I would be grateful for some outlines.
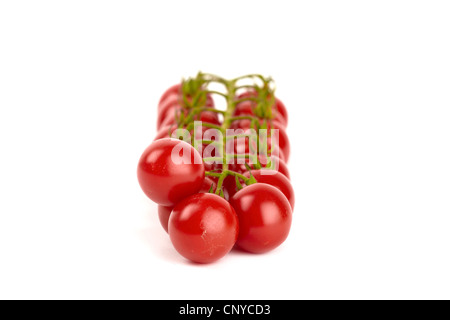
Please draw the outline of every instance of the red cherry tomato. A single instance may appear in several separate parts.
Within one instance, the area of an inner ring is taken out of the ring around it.
[[[223,182],[222,187],[223,190],[225,195],[226,195],[225,199],[229,200],[230,199],[239,191],[237,189],[235,177],[230,175],[225,178]]]
[[[169,218],[173,209],[173,206],[167,207],[159,205],[158,206],[158,214],[160,222],[165,231],[168,233],[168,224]]]
[[[287,162],[289,158],[290,154],[290,142],[284,127],[283,124],[275,120],[266,122],[267,128],[267,134],[268,150],[271,150],[271,129],[279,130],[278,133],[278,143],[279,147],[283,154],[278,156]],[[233,121],[229,129],[243,129],[244,131],[252,128],[250,120],[245,119]],[[260,124],[262,125],[264,121],[260,120]],[[246,147],[245,152],[248,152],[248,147]]]
[[[180,116],[183,112],[185,116],[188,114],[188,110],[183,108],[177,102],[170,105],[170,103],[167,108],[161,110],[158,115],[157,122],[157,130],[167,125],[175,124],[176,120],[176,116]],[[199,121],[205,122],[217,125],[221,125],[221,122],[219,118],[218,113],[214,112],[207,111],[203,111],[194,117],[194,120]]]
[[[165,101],[165,100],[172,96],[177,96],[177,97],[181,95],[181,83],[179,83],[172,86],[165,91],[161,97],[159,101],[158,106],[159,108]]]
[[[260,162],[264,170],[265,169],[270,169],[278,171],[289,179],[290,179],[290,174],[286,162],[275,156],[273,156],[268,158],[266,157],[262,157],[265,159],[260,159]],[[278,168],[277,170],[275,169]]]
[[[228,199],[238,192],[236,184],[236,180],[234,176],[229,176],[224,179],[223,185],[223,189],[229,197],[224,198]],[[286,192],[287,196],[294,202],[294,193],[292,188],[290,184],[284,185],[286,182],[286,180],[281,178],[275,177],[274,179],[277,184],[276,186],[281,185],[280,190]],[[283,175],[289,180],[289,172],[287,166],[284,161],[272,155],[272,160],[278,163],[278,172]],[[229,164],[229,169],[245,175],[245,176],[249,177],[248,171],[244,164],[234,163],[236,164]],[[271,180],[264,175],[264,178],[260,178],[262,182]],[[244,181],[240,180],[241,186],[245,187]],[[247,163],[253,169],[254,169],[254,164]],[[263,168],[259,170],[263,170],[273,170],[269,168]],[[265,157],[263,156],[259,156],[261,162]],[[255,169],[250,172],[255,173]],[[264,162],[267,165],[271,165],[271,164]],[[258,172],[255,174],[259,176]]]
[[[181,108],[177,107],[178,108],[172,108],[169,113],[160,117],[158,117],[157,124],[156,128],[158,132],[162,127],[174,125],[176,122],[177,116],[178,118],[181,114]]]
[[[287,127],[288,121],[288,114],[287,110],[282,101],[275,97],[275,103],[272,109],[272,116],[274,116],[274,120],[279,121],[283,126]],[[250,115],[254,115],[254,109],[256,105],[256,102],[250,100],[244,101],[238,103],[232,115],[239,116]],[[256,97],[257,93],[254,91],[246,91],[238,95],[237,99],[241,99],[245,98]]]
[[[165,138],[153,142],[144,152],[140,159],[138,166],[138,179],[141,187],[144,192],[150,199],[159,204],[165,206],[169,206],[174,205],[187,196],[197,193],[200,189],[203,183],[205,170],[200,154],[188,143],[175,139]],[[187,160],[177,163],[172,160],[172,152],[175,148],[182,149],[179,154],[180,160]]]
[[[234,195],[229,201],[237,213],[239,220],[239,236],[236,245],[242,249],[254,253],[262,253],[267,252],[277,247],[284,242],[288,235],[290,230],[292,219],[292,210],[288,201],[281,191],[270,185],[261,183],[257,183],[246,187]]]
[[[170,95],[158,105],[158,111],[157,113],[159,114],[165,110],[174,106],[175,105],[180,105],[181,107],[180,96],[181,95],[174,93]]]
[[[256,130],[251,124],[251,120],[249,119],[239,119],[241,120],[236,120],[231,123],[230,128],[231,129],[241,129],[245,130],[251,128],[255,129]],[[285,131],[285,128],[282,123],[281,123],[276,120],[271,120],[259,119],[259,122],[262,127],[264,121],[267,127],[267,130],[274,129],[284,129]],[[270,135],[270,130],[268,133],[269,137]]]
[[[290,176],[288,168],[285,162],[279,158],[274,156],[270,157],[269,158],[263,155],[257,155],[263,170],[271,169],[275,170],[276,167],[280,173],[284,175],[290,180]],[[239,163],[235,160],[236,164],[230,164],[228,169],[235,171],[239,173],[244,173],[248,171],[245,165]],[[255,165],[250,158],[244,160],[247,164],[251,167],[249,168],[255,169]]]
[[[173,209],[173,206],[169,207],[158,205],[158,213],[160,222],[165,231],[168,232],[168,223],[170,215]],[[215,191],[216,187],[216,182],[215,182],[208,177],[205,177],[204,181],[200,190],[199,189],[199,193],[208,193],[211,188]]]
[[[165,108],[159,110],[157,120],[157,129],[158,129],[163,126],[162,125],[163,121],[169,116],[175,117],[173,116],[178,112],[182,110],[182,108],[178,101],[174,101],[172,102],[167,104]]]
[[[283,124],[286,128],[288,124],[288,113],[286,108],[282,101],[277,98],[276,99],[275,108],[277,112],[280,117],[278,117],[278,120],[282,120],[279,122],[283,123]]]
[[[244,101],[237,104],[235,109],[233,113],[234,116],[239,116],[254,115],[254,109],[253,111],[254,106],[254,102],[250,101]]]
[[[214,194],[205,193],[203,194],[195,194],[183,200],[175,206],[169,220],[169,232],[170,238],[175,248],[181,255],[190,260],[199,263],[211,263],[225,256],[233,247],[238,236],[238,219],[234,210],[226,200]]]
[[[157,133],[154,139],[155,140],[157,140],[165,138],[170,138],[173,131],[177,129],[176,126],[172,125],[169,125],[162,127]]]
[[[270,126],[271,129],[275,129],[278,130],[278,144],[279,148],[282,152],[286,162],[288,162],[290,154],[290,144],[289,139],[285,130],[285,129],[276,122],[273,122]],[[272,142],[271,136],[271,132],[268,132],[267,140],[268,144],[268,146],[271,146]]]
[[[252,170],[251,173],[259,183],[263,183],[268,184],[275,187],[281,191],[286,197],[290,204],[292,209],[294,209],[295,202],[295,198],[294,191],[289,179],[279,172],[271,170]],[[250,178],[250,172],[247,172],[243,174]]]
[[[279,130],[279,141],[278,146],[272,146],[272,140],[270,135],[267,138],[265,142],[261,135],[260,138],[260,145],[259,150],[256,141],[251,139],[247,137],[243,138],[242,137],[233,139],[229,137],[226,142],[227,150],[233,150],[235,155],[249,155],[250,151],[254,154],[264,154],[266,151],[268,155],[272,155],[276,156],[287,163],[287,159],[285,155],[284,151],[290,152],[289,142],[285,133],[284,130]],[[264,142],[268,143],[267,144],[267,148],[264,148]],[[282,144],[285,150],[281,149]],[[231,136],[231,133],[227,134]],[[252,146],[252,148],[249,147]]]
[[[211,179],[212,178],[206,177],[205,177],[204,181],[200,190],[199,189],[199,193],[208,193],[212,186],[212,190],[215,191],[217,186],[216,182]]]
[[[199,116],[195,117],[195,120],[204,122],[212,124],[219,126],[222,124],[220,120],[219,119],[218,113],[210,111],[202,111]]]

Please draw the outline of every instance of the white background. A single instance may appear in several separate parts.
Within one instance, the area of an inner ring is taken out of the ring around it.
[[[0,298],[263,299],[367,299],[450,298],[450,4],[445,1],[244,1],[1,1],[0,12]],[[264,255],[231,254],[213,265],[192,265],[176,253],[157,219],[156,206],[141,193],[135,174],[138,157],[154,137],[157,100],[165,89],[184,77],[195,75],[198,70],[232,77],[255,72],[275,77],[278,95],[289,109],[292,155],[289,165],[297,199],[291,236],[279,249]]]

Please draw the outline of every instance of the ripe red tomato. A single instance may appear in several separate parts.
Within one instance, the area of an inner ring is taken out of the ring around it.
[[[181,255],[190,260],[199,263],[211,263],[225,256],[233,247],[238,236],[238,232],[239,228],[237,215],[231,205],[224,199],[214,194],[205,193],[203,194],[195,194],[183,200],[175,206],[169,220],[169,232],[170,238],[175,248]]]
[[[173,131],[177,129],[177,127],[173,125],[169,125],[162,127],[157,133],[154,139],[155,140],[157,140],[165,138],[170,138]]]
[[[165,231],[168,233],[168,224],[169,218],[173,209],[173,206],[168,207],[164,206],[158,205],[158,214],[160,222]]]
[[[251,126],[251,120],[247,119],[242,119],[238,120],[234,120],[231,124],[229,129],[241,129],[245,130],[251,128],[255,129]],[[261,126],[264,122],[264,120],[265,120],[267,127],[268,131],[269,130],[273,127],[275,129],[279,128],[284,129],[286,129],[285,128],[282,123],[281,123],[276,120],[272,120],[259,119],[259,122]],[[270,135],[270,131],[268,134]]]
[[[235,179],[236,178],[230,175],[225,178],[222,185],[222,189],[224,193],[225,197],[225,199],[229,200],[235,193],[236,195],[237,189]]]
[[[158,104],[158,109],[160,109],[160,108],[168,98],[177,97],[181,95],[181,83],[179,83],[172,86],[165,91],[161,97]]]
[[[257,183],[246,187],[234,195],[229,201],[237,213],[239,220],[239,236],[236,245],[242,249],[254,253],[263,253],[271,250],[277,247],[284,242],[288,235],[290,230],[292,219],[292,210],[288,201],[281,191],[270,185],[261,183]]]
[[[174,102],[173,104],[169,104],[167,108],[161,109],[158,115],[157,122],[157,130],[164,126],[168,125],[175,124],[176,119],[176,115],[180,116],[182,111],[186,117],[187,113],[188,115],[188,110],[181,107],[178,102]],[[219,118],[218,113],[208,111],[204,111],[194,117],[194,120],[199,121],[205,122],[217,125],[221,125],[221,122]],[[208,105],[206,107],[212,107],[214,106]]]
[[[281,151],[278,158],[282,158],[287,162],[289,158],[290,154],[290,142],[284,127],[283,124],[275,120],[267,122],[267,136],[268,150],[272,149],[271,148],[271,129],[279,130],[278,133],[278,144]],[[243,119],[234,121],[229,128],[234,130],[238,129],[247,130],[252,128],[250,120],[246,119]],[[260,124],[264,123],[260,119]],[[248,152],[248,147],[246,147],[246,152]]]
[[[163,108],[158,111],[157,124],[157,129],[159,129],[162,125],[163,121],[169,116],[173,116],[178,112],[182,110],[182,108],[178,101],[172,101],[172,102],[165,105],[167,106]]]
[[[274,156],[268,158],[263,155],[258,155],[258,158],[262,166],[263,170],[266,170],[266,167],[270,167],[267,169],[272,169],[279,168],[275,171],[278,171],[289,179],[290,179],[290,176],[288,168],[285,162],[279,158]],[[236,163],[238,162],[235,158],[235,164],[230,164],[228,169],[235,171],[239,173],[244,173],[248,171],[245,164]],[[250,158],[244,160],[247,164],[251,167],[249,168],[255,169],[255,165]]]
[[[167,207],[159,205],[158,206],[158,213],[160,222],[165,231],[168,232],[168,223],[170,215],[173,209],[173,206]],[[216,182],[215,182],[208,177],[205,177],[201,188],[198,193],[208,193],[211,188],[215,191],[216,187]]]
[[[289,172],[287,166],[284,161],[274,156],[272,156],[273,161],[277,162],[279,167],[278,172],[286,177],[285,179],[277,177],[267,178],[267,176],[263,175],[259,182],[272,184],[265,181],[272,181],[276,187],[280,186],[279,190],[286,192],[286,196],[289,197],[289,201],[295,202],[294,193],[290,183],[288,183],[286,183],[286,179],[289,182]],[[223,186],[224,191],[227,196],[224,198],[228,199],[238,192],[236,184],[236,180],[234,176],[229,176],[224,179]],[[229,169],[245,175],[245,176],[249,177],[248,171],[244,164],[236,164],[229,164]],[[255,173],[258,177],[261,175],[258,170],[253,170],[250,172]],[[244,188],[246,186],[242,180],[239,181]],[[263,168],[259,170],[268,170],[275,171],[269,168]],[[248,163],[250,167],[254,169],[254,164]],[[264,156],[259,156],[261,162]]]
[[[290,145],[285,130],[279,130],[278,141],[278,145],[273,145],[271,136],[271,132],[265,140],[261,135],[259,136],[260,142],[259,150],[256,141],[251,139],[247,137],[243,138],[243,137],[233,139],[231,138],[227,138],[227,150],[233,150],[234,154],[239,155],[249,155],[251,150],[253,154],[262,154],[266,151],[268,155],[272,155],[276,156],[287,163],[289,157],[285,155],[285,151],[289,156],[290,152]],[[226,130],[228,135],[233,135],[228,131],[230,130]],[[267,148],[264,148],[265,143],[267,143]]]
[[[254,111],[253,109],[255,104],[251,101],[244,101],[237,104],[235,110],[233,111],[233,115],[235,116],[239,116],[254,115]]]
[[[171,206],[188,196],[197,193],[200,189],[204,181],[204,175],[205,171],[201,155],[188,143],[175,139],[165,138],[153,142],[144,152],[140,159],[138,166],[138,179],[141,187],[144,192],[150,199],[159,204],[165,206]],[[181,162],[176,164],[172,159],[172,152],[175,148],[183,150],[179,152]]]
[[[287,127],[288,121],[288,114],[287,110],[282,101],[275,97],[275,103],[272,109],[272,115],[276,121],[280,122],[283,126]],[[249,115],[254,115],[254,109],[256,106],[256,102],[249,100],[247,101],[243,101],[238,103],[232,115],[238,116]],[[240,99],[252,97],[256,97],[257,93],[254,91],[245,91],[237,96],[237,99]]]
[[[200,187],[199,193],[208,193],[212,186],[213,191],[215,191],[217,185],[215,181],[214,181],[209,177],[205,177],[204,181],[201,188]]]
[[[290,204],[292,209],[294,209],[295,201],[295,197],[293,188],[289,180],[282,173],[271,170],[252,170],[251,173],[259,183],[263,183],[268,184],[275,187],[281,191],[286,197]],[[248,177],[250,177],[250,171],[243,174]]]
[[[278,130],[278,145],[280,150],[282,151],[285,161],[288,162],[290,154],[290,144],[289,139],[286,132],[284,128],[274,121],[269,128]],[[269,130],[267,138],[267,142],[270,150],[270,147],[272,143],[271,133]]]
[[[276,102],[274,107],[278,114],[277,113],[276,119],[280,121],[286,128],[288,124],[288,113],[286,108],[282,101],[277,98],[276,97]]]

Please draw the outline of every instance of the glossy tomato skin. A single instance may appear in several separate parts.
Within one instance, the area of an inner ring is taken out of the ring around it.
[[[275,187],[281,191],[285,196],[289,202],[292,209],[294,209],[295,201],[295,197],[294,190],[288,178],[279,172],[272,170],[252,170],[251,173],[258,182],[259,183],[263,183],[268,184]],[[243,175],[250,177],[250,173],[247,172]]]
[[[165,231],[168,232],[168,223],[170,215],[173,209],[173,206],[169,207],[158,205],[158,214],[160,222]],[[216,186],[217,186],[215,181],[211,180],[209,177],[205,177],[201,188],[198,193],[208,193],[211,188],[211,186],[215,192]]]
[[[172,243],[177,251],[186,258],[194,262],[201,263],[211,263],[225,256],[233,247],[238,236],[239,227],[237,215],[231,205],[224,199],[214,194],[206,193],[193,195],[183,200],[175,206],[169,220],[169,233]]]
[[[158,204],[165,206],[172,206],[186,197],[196,193],[200,190],[204,181],[204,175],[205,171],[201,155],[189,144],[179,140],[168,138],[164,138],[153,142],[144,152],[139,160],[138,169],[138,179],[141,187],[145,194],[152,200]],[[172,162],[172,151],[175,147],[179,148],[183,148],[183,157],[190,161],[190,163],[183,163],[188,161],[178,163]],[[188,154],[184,155],[184,151],[190,152],[190,160]]]
[[[276,188],[267,184],[257,183],[246,187],[234,195],[229,201],[237,213],[239,220],[239,236],[236,245],[243,250],[253,253],[264,253],[274,249],[283,243],[286,239],[290,230],[292,219],[292,210],[288,201],[284,195]]]

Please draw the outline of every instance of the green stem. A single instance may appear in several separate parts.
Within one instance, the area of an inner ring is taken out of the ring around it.
[[[236,117],[232,117],[231,120],[231,121],[242,120],[251,120],[255,119],[251,116],[234,116]]]
[[[251,120],[251,128],[258,130],[259,126],[258,118],[250,116],[232,116],[237,104],[244,101],[255,101],[255,114],[260,117],[266,117],[271,118],[271,110],[274,99],[274,95],[270,88],[271,79],[258,74],[251,74],[242,76],[231,80],[227,80],[219,76],[212,74],[199,72],[196,78],[192,78],[184,82],[183,89],[183,99],[188,107],[188,116],[181,115],[177,120],[178,127],[186,127],[189,131],[195,129],[194,120],[196,115],[202,112],[215,112],[223,115],[223,122],[221,126],[208,123],[202,123],[203,126],[220,130],[222,134],[222,141],[200,140],[200,143],[217,145],[221,147],[223,152],[221,157],[209,157],[202,159],[205,161],[223,162],[221,172],[208,171],[204,175],[218,178],[217,188],[214,193],[223,197],[223,193],[222,188],[225,178],[230,175],[242,180],[247,184],[256,182],[255,178],[250,174],[250,178],[229,169],[227,160],[233,158],[237,159],[254,157],[255,155],[246,154],[244,155],[226,154],[223,149],[227,139],[246,138],[256,138],[256,146],[258,150],[260,144],[258,131],[254,134],[239,134],[226,136],[226,130],[229,129],[233,121],[238,120]],[[224,111],[213,108],[208,108],[204,106],[208,94],[215,94],[226,98],[227,109]],[[236,99],[236,91],[244,88],[255,91],[258,95]],[[207,89],[209,83],[219,83],[225,86],[226,93]],[[256,84],[251,85],[237,85],[237,81],[252,77]],[[255,80],[258,79],[262,81],[262,86],[258,86]],[[251,142],[250,146],[252,153],[254,150],[254,146]],[[256,157],[257,165],[254,167],[260,167],[258,158]],[[194,140],[194,145],[198,142]]]
[[[207,157],[203,158],[203,161],[206,162],[208,161],[209,163],[209,161],[213,162],[214,161],[218,161],[222,160],[222,157]]]

